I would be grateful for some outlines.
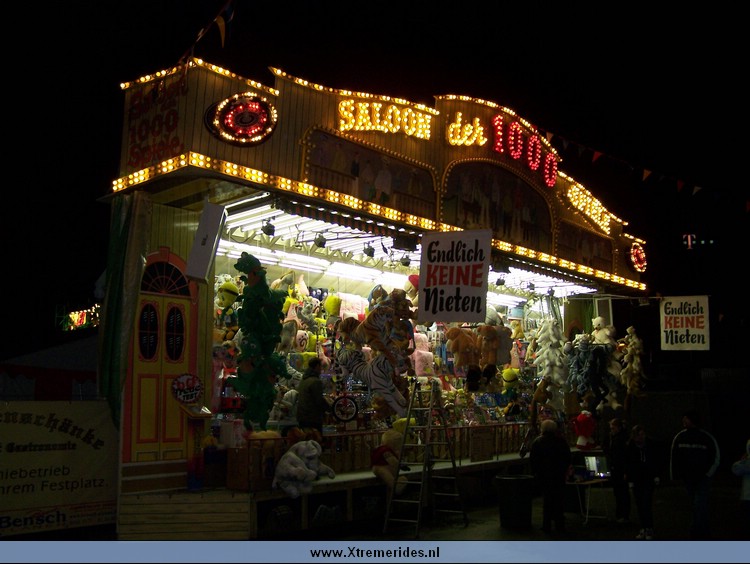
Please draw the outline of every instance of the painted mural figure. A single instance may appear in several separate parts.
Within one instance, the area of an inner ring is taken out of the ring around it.
[[[349,172],[349,167],[347,163],[347,158],[345,153],[342,147],[341,141],[337,142],[334,150],[332,164],[332,168],[338,172],[345,174]]]
[[[374,201],[375,191],[375,173],[373,168],[369,159],[366,162],[359,179],[360,185],[360,189],[368,200]]]
[[[358,198],[363,199],[363,194],[361,193],[360,186],[359,182],[360,170],[359,152],[354,152],[350,165],[350,173],[353,178],[352,183],[352,190],[351,194]]]
[[[385,155],[382,159],[383,168],[380,169],[377,174],[374,181],[375,196],[373,199],[374,202],[382,204],[386,204],[390,202],[392,198],[392,175],[389,169],[389,159]]]

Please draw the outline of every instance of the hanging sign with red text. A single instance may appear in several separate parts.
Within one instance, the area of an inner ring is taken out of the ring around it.
[[[661,300],[660,309],[661,350],[710,350],[709,327],[709,309],[707,296],[679,296],[677,297],[666,297]]]
[[[423,321],[464,322],[485,322],[486,303],[492,234],[491,230],[469,230],[457,232],[423,234],[421,242],[421,257],[418,308],[418,320]]]

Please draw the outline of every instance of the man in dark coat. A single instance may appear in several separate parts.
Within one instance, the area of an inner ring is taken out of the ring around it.
[[[541,421],[541,435],[536,438],[532,444],[530,452],[530,461],[532,472],[543,495],[543,530],[551,533],[553,521],[557,532],[565,532],[564,502],[566,482],[571,470],[571,453],[570,448],[566,441],[558,432],[557,423],[551,419]]]
[[[316,429],[322,434],[323,425],[325,413],[331,412],[331,404],[324,396],[323,382],[320,378],[322,368],[320,359],[314,356],[309,362],[302,379],[297,388],[298,393],[297,406],[297,419],[299,427]]]
[[[681,480],[684,484],[693,509],[693,516],[690,531],[690,540],[711,540],[709,517],[710,488],[712,479],[719,465],[720,459],[720,453],[717,441],[710,433],[700,427],[700,415],[695,409],[690,409],[683,414],[682,421],[683,429],[676,434],[672,442],[670,461],[670,472],[672,480]]]
[[[610,433],[608,443],[605,450],[608,462],[610,474],[610,481],[615,499],[615,518],[618,523],[628,522],[630,515],[630,494],[627,482],[624,477],[625,471],[628,436],[624,421],[618,418],[614,418],[609,421]]]

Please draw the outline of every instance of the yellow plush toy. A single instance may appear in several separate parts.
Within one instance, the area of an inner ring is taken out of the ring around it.
[[[515,340],[520,338],[521,340],[525,339],[525,335],[520,321],[515,319],[510,321],[510,327],[512,330],[511,339]]]
[[[502,379],[504,388],[502,393],[511,396],[515,396],[519,383],[520,369],[508,367],[502,371]]]
[[[334,290],[332,288],[323,303],[323,308],[326,313],[326,328],[329,337],[334,335],[338,324],[341,320],[340,313],[342,300],[340,296],[336,295]]]
[[[234,307],[239,295],[239,290],[236,284],[231,281],[227,281],[219,286],[215,302],[222,309],[217,313],[216,325],[220,332],[216,337],[219,343],[230,340],[234,337],[239,327],[237,311]]]
[[[393,492],[400,494],[405,489],[407,480],[405,476],[399,476],[397,481],[396,476],[399,469],[400,461],[399,457],[400,451],[403,441],[403,434],[393,429],[389,429],[384,432],[381,438],[381,444],[371,452],[372,473],[384,482],[387,486],[389,495]]]

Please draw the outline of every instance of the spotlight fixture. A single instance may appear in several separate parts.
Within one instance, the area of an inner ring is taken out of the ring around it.
[[[373,258],[375,253],[375,250],[368,242],[364,247],[363,253],[368,257]]]
[[[320,248],[324,248],[327,242],[325,237],[321,234],[317,234],[314,240],[314,244]]]
[[[504,286],[505,284],[505,279],[501,277],[496,280],[496,285],[499,286]]]
[[[410,258],[405,254],[401,257],[400,262],[400,264],[405,267],[408,267],[410,264]]]
[[[261,229],[263,233],[270,237],[275,235],[275,226],[272,224],[268,218],[262,226]]]
[[[535,290],[535,286],[533,282],[530,282],[528,285],[528,289],[533,292]]]
[[[497,260],[492,263],[492,271],[501,274],[511,274],[508,266],[503,260]]]

